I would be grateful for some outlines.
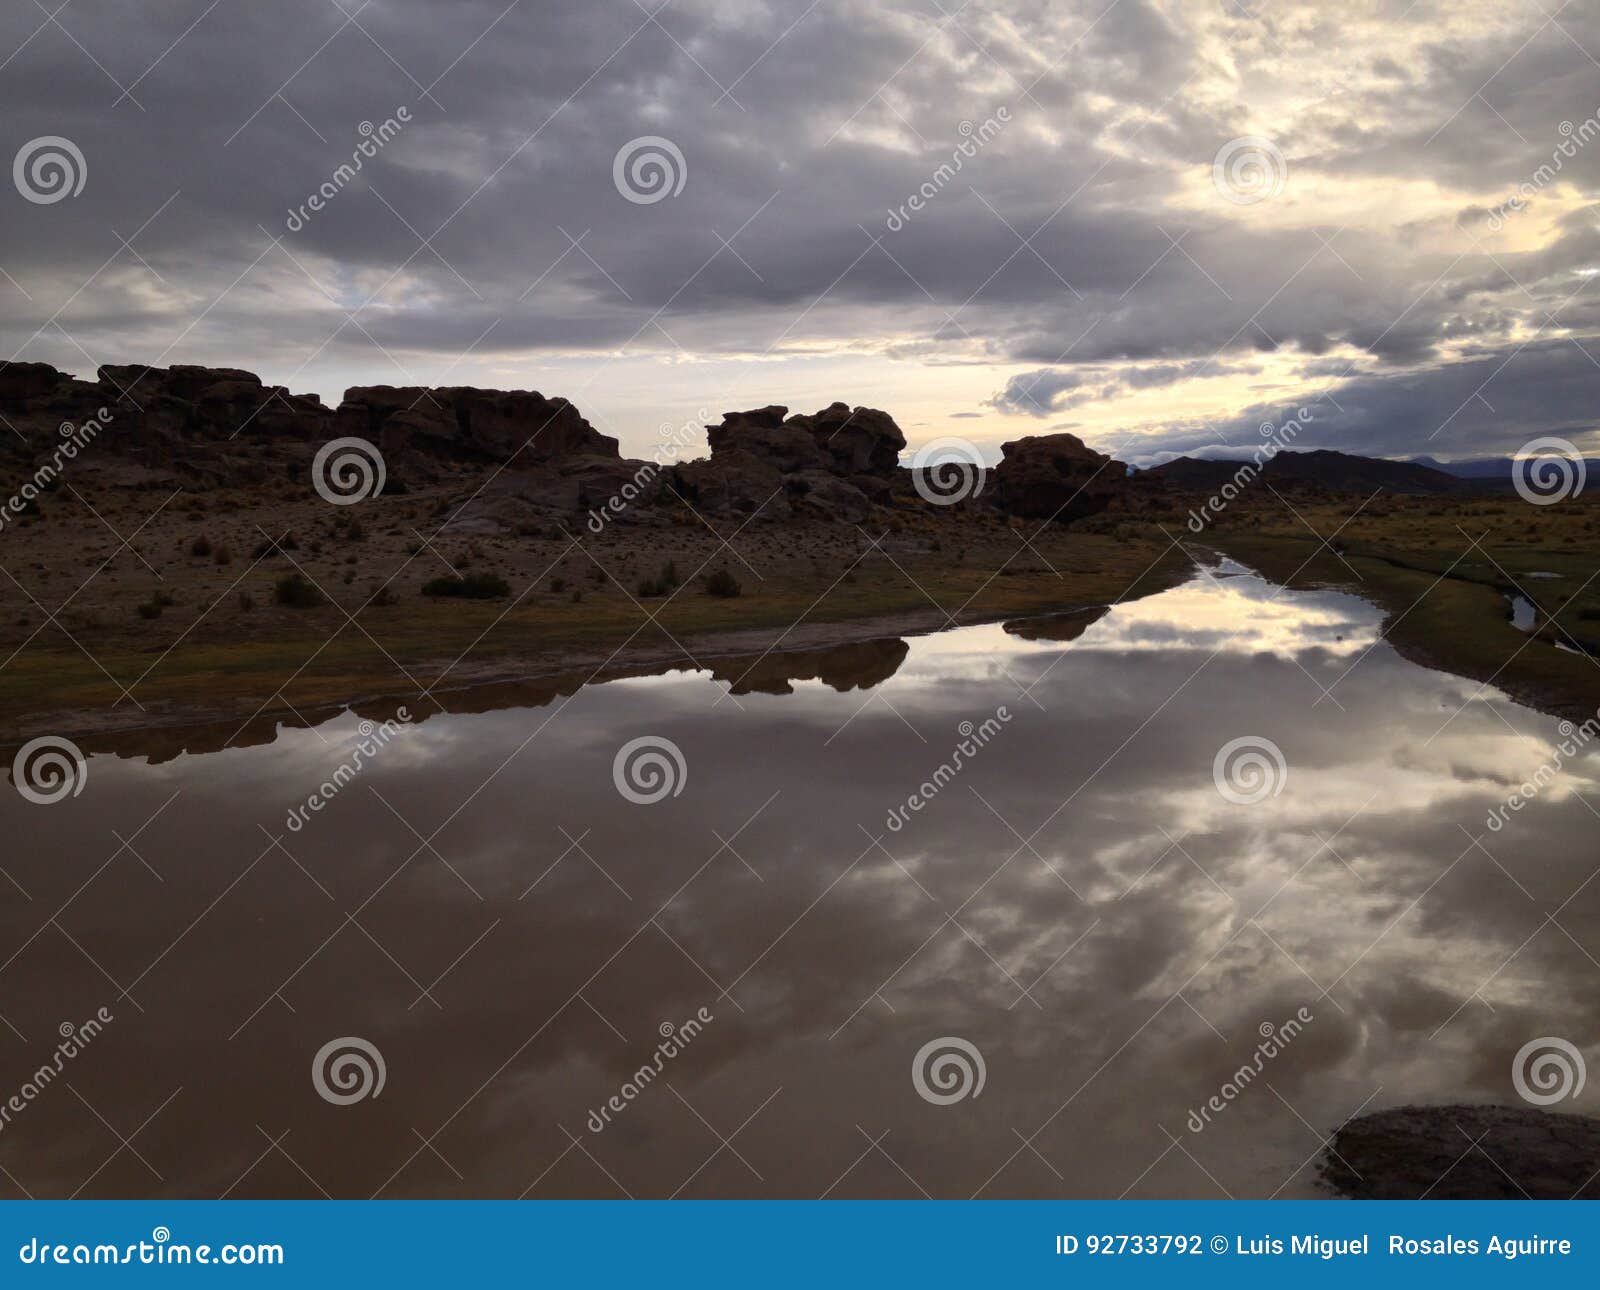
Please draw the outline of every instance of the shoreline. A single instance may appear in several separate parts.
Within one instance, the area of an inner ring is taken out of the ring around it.
[[[1182,567],[1164,570],[1153,586],[1114,602],[1074,602],[1024,611],[997,609],[968,610],[949,617],[933,607],[852,618],[827,619],[785,627],[755,626],[691,634],[670,647],[656,642],[624,645],[616,649],[550,649],[516,656],[495,656],[460,668],[452,682],[420,695],[403,689],[374,689],[334,701],[298,706],[285,702],[246,710],[244,704],[225,701],[169,708],[158,715],[129,708],[125,720],[117,709],[44,711],[24,724],[21,741],[46,732],[70,736],[87,753],[113,752],[156,759],[270,742],[281,728],[309,729],[347,713],[380,721],[406,709],[414,722],[445,713],[542,707],[594,683],[680,671],[707,673],[740,694],[739,684],[768,662],[780,677],[828,680],[807,656],[853,647],[868,648],[960,628],[996,623],[1028,623],[1105,611],[1120,603],[1184,586],[1216,559],[1235,558],[1257,576],[1294,589],[1324,588],[1358,596],[1384,612],[1379,638],[1413,664],[1480,683],[1555,719],[1585,719],[1594,713],[1561,687],[1509,680],[1498,672],[1475,676],[1468,661],[1395,633],[1403,617],[1369,587],[1328,575],[1325,569],[1284,579],[1226,550],[1226,542],[1194,552]],[[748,664],[738,671],[718,664]],[[1537,640],[1529,648],[1552,648]],[[785,671],[785,660],[801,671]]]
[[[459,669],[461,680],[429,690],[420,702],[433,705],[429,713],[412,712],[412,720],[454,711],[479,711],[479,705],[453,706],[450,700],[497,691],[507,696],[501,708],[515,707],[519,690],[531,696],[522,706],[539,706],[591,684],[676,671],[717,673],[716,663],[749,661],[748,675],[765,660],[795,659],[820,651],[898,641],[979,625],[1046,620],[1111,608],[1106,602],[1074,602],[1032,611],[972,610],[956,614],[954,622],[932,607],[860,618],[826,620],[785,628],[747,627],[686,637],[681,648],[650,645],[599,652],[548,651],[513,658],[499,657]],[[346,712],[376,719],[419,703],[416,694],[401,689],[359,693],[345,700],[302,707],[284,704],[246,711],[239,705],[190,706],[168,710],[157,716],[129,708],[129,720],[119,720],[115,709],[46,711],[25,722],[21,740],[47,732],[72,738],[87,753],[120,750],[124,744],[228,728],[243,736],[250,729],[311,728]],[[1195,575],[1192,563],[1144,594],[1156,594],[1184,584]],[[246,746],[260,740],[227,738],[218,748]]]

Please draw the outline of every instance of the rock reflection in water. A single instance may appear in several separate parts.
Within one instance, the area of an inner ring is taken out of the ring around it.
[[[1282,590],[1227,570],[1108,612],[737,662],[584,686],[559,678],[457,694],[385,746],[300,833],[286,834],[284,816],[350,758],[357,713],[237,739],[177,732],[95,753],[84,794],[52,807],[0,801],[6,834],[0,1082],[18,1088],[51,1052],[59,1024],[109,1009],[115,1020],[0,1136],[0,1166],[37,1195],[637,1196],[1310,1194],[1322,1139],[1353,1114],[1413,1102],[1511,1101],[1510,1058],[1531,1036],[1595,1033],[1600,884],[1592,884],[1594,761],[1579,758],[1497,834],[1484,832],[1486,813],[1549,756],[1557,725],[1469,682],[1407,664],[1377,640],[1377,612],[1348,596]],[[309,1068],[320,1047],[346,1035],[375,1044],[387,1066],[382,1096],[338,1107],[317,1096]],[[1271,739],[1289,766],[1282,792],[1248,806],[1225,801],[1213,784],[1213,756],[1242,734]],[[915,1091],[910,1064],[928,1041],[953,1035],[983,1056],[982,1095],[938,1106]],[[675,744],[687,770],[678,795],[634,806],[612,781],[618,748],[646,734]],[[903,830],[889,836],[881,822],[1002,705],[1012,717]],[[713,1019],[596,1133],[586,1120],[656,1055],[663,1031],[704,1010]],[[126,1132],[156,1112],[128,1152],[83,1103]],[[1303,1009],[1312,1017],[1285,1042],[1266,1038]],[[1566,1109],[1594,1109],[1593,1087]]]

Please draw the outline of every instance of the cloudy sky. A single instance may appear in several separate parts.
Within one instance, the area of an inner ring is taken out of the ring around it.
[[[0,356],[49,362],[86,377],[101,362],[232,364],[332,402],[351,384],[475,384],[561,393],[640,456],[666,427],[776,401],[807,411],[837,399],[889,409],[916,443],[958,434],[994,455],[1002,440],[1064,427],[1128,460],[1259,441],[1259,427],[1306,407],[1314,414],[1297,445],[1450,458],[1511,451],[1537,435],[1562,435],[1594,451],[1600,376],[1600,5],[1541,0],[1293,4],[1283,0],[568,0],[144,0],[11,0],[0,13],[0,121],[13,181],[0,200]]]

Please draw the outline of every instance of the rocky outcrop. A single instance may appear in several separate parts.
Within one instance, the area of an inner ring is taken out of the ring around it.
[[[264,478],[272,453],[261,451],[261,440],[289,440],[307,444],[327,438],[334,416],[315,395],[293,395],[284,387],[266,386],[252,372],[181,365],[169,368],[105,365],[98,370],[96,382],[80,381],[48,365],[31,363],[0,366],[0,411],[22,438],[8,437],[7,449],[25,458],[51,450],[64,427],[96,423],[95,451],[209,483],[236,483]]]
[[[521,467],[580,456],[618,459],[618,440],[598,433],[567,399],[546,397],[535,391],[504,391],[462,387],[441,388],[374,386],[348,388],[337,414],[340,432],[375,441],[385,454],[416,451],[449,458],[474,459]]]
[[[1022,439],[1002,444],[1002,460],[993,472],[996,502],[1003,510],[1018,516],[1068,522],[1102,511],[1125,487],[1126,465],[1091,449],[1070,432]]]
[[[80,381],[44,363],[14,363],[0,366],[0,411],[19,435],[6,437],[0,451],[26,458],[49,449],[63,423],[105,422],[96,439],[101,451],[206,484],[244,484],[284,472],[298,476],[319,447],[332,438],[351,434],[377,443],[393,475],[433,476],[444,462],[487,463],[549,474],[542,491],[562,510],[600,503],[643,463],[623,463],[616,440],[598,433],[570,402],[529,391],[380,386],[351,388],[336,412],[313,394],[296,395],[245,370],[184,365],[163,368],[126,365],[102,365],[94,382]]]
[[[888,499],[905,437],[887,412],[835,403],[812,415],[790,415],[782,405],[725,414],[721,424],[707,427],[710,461],[678,467],[678,476],[699,493],[711,493],[713,510],[727,498],[730,509],[754,510],[775,519],[799,512],[850,524],[866,520],[874,504]]]
[[[1339,1195],[1356,1199],[1593,1199],[1600,1189],[1600,1120],[1585,1116],[1553,1113],[1525,1106],[1444,1105],[1403,1107],[1358,1117],[1341,1126],[1325,1149],[1318,1168],[1324,1183]],[[1462,1141],[1483,1147],[1463,1152]]]

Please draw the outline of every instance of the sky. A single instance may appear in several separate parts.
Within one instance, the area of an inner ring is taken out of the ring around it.
[[[1237,456],[1289,417],[1299,424],[1293,447],[1450,459],[1511,452],[1544,435],[1600,452],[1600,5],[1542,0],[1294,4],[1275,0],[784,0],[450,0],[11,0],[0,12],[0,141],[13,183],[0,191],[0,358],[47,362],[88,378],[100,363],[232,365],[334,404],[351,384],[478,385],[565,396],[632,456],[726,411],[779,403],[808,412],[837,400],[889,410],[916,446],[958,436],[995,461],[1005,440],[1063,430],[1137,465],[1184,453]]]

